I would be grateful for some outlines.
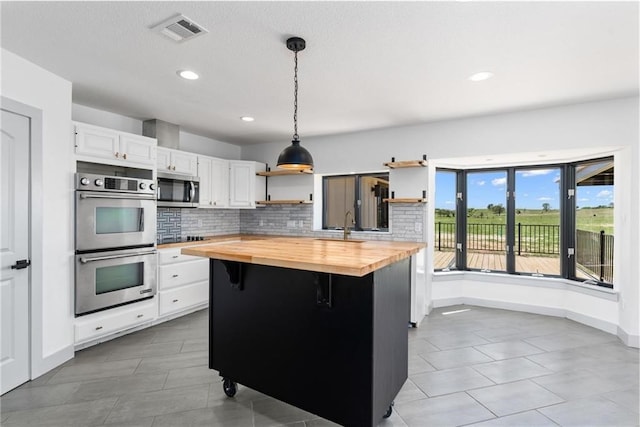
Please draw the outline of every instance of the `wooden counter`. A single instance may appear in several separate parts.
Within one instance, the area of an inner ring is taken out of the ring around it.
[[[219,243],[182,249],[183,254],[198,256],[222,260],[311,271],[360,277],[401,260],[409,257],[425,247],[425,243],[374,241],[349,241],[313,238],[277,237]]]

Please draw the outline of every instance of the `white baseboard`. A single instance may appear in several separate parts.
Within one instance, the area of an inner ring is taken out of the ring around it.
[[[446,298],[433,301],[434,307],[445,307],[459,305],[470,305],[524,312],[566,318],[617,336],[628,346],[633,347],[638,347],[640,339],[639,335],[630,335],[613,323],[609,322],[579,313],[564,309],[508,302],[498,301],[469,297],[457,297],[453,298]]]
[[[31,381],[41,376],[66,362],[74,357],[74,346],[70,345],[48,356],[37,361],[32,361],[31,376]]]
[[[618,326],[617,329],[617,334],[619,338],[623,341],[623,343],[630,347],[639,348],[640,348],[640,335],[632,335],[628,334],[625,330]]]

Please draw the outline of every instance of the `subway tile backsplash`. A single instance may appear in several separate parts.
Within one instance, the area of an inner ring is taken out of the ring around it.
[[[231,209],[192,209],[158,208],[157,219],[157,236],[158,242],[174,239],[186,239],[186,236],[195,235],[254,234],[317,237],[330,237],[341,238],[341,232],[313,231],[313,206],[308,204],[300,205],[269,205],[263,208],[243,210]],[[424,228],[427,212],[425,203],[418,204],[409,203],[390,205],[390,220],[391,232],[352,232],[352,238],[370,240],[415,241],[425,241],[426,235]]]

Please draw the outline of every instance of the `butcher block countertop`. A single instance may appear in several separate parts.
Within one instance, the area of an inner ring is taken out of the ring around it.
[[[310,238],[281,237],[268,238],[202,245],[181,249],[183,254],[223,260],[311,271],[362,277],[381,268],[413,255],[426,246],[424,243],[408,242],[367,241]]]

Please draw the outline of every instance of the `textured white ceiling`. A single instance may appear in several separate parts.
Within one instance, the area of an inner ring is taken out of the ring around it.
[[[1,46],[73,82],[73,102],[141,119],[156,118],[181,125],[183,130],[237,144],[247,144],[291,139],[293,124],[293,55],[283,44],[293,34],[307,39],[307,49],[299,54],[299,132],[302,137],[369,129],[637,94],[638,90],[638,2],[161,2],[1,2]],[[180,45],[150,30],[154,25],[180,12],[211,32]],[[469,74],[490,69],[496,77],[481,83],[469,82]],[[186,81],[175,76],[178,69],[191,69],[202,75],[198,81]],[[257,119],[249,124],[238,119],[247,114]]]

